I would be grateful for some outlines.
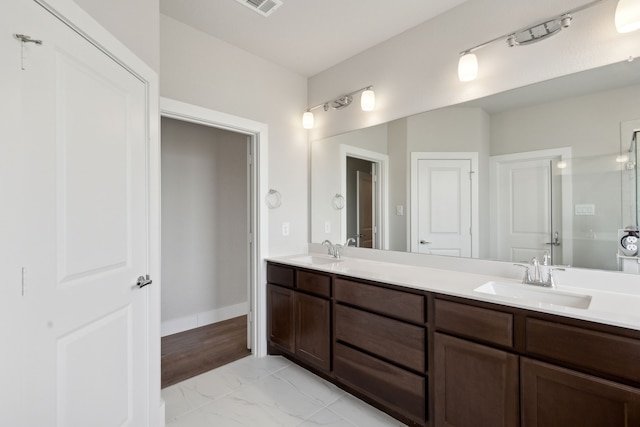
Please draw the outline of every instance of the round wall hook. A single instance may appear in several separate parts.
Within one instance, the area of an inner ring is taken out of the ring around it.
[[[271,209],[279,208],[281,206],[282,200],[281,194],[278,190],[270,189],[266,197],[266,202],[267,206]]]

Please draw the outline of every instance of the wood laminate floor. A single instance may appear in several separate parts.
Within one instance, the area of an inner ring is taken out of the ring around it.
[[[245,357],[251,353],[247,348],[247,320],[246,316],[239,317],[168,336],[162,338],[161,343],[162,388],[164,388],[208,371]]]

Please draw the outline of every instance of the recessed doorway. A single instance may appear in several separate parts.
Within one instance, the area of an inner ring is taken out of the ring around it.
[[[181,366],[197,374],[221,365],[220,361],[231,362],[227,355],[214,355],[216,348],[223,350],[215,336],[224,340],[231,339],[235,342],[227,347],[237,352],[236,359],[251,353],[261,356],[266,352],[265,338],[258,325],[263,324],[265,297],[257,285],[265,279],[260,265],[266,245],[265,227],[266,215],[262,213],[258,195],[264,192],[266,161],[261,155],[267,148],[267,127],[259,123],[171,100],[161,99],[162,159],[162,265],[163,285],[161,318],[163,363],[168,352],[174,360],[182,358],[191,359],[195,367]],[[206,366],[201,359],[218,360],[217,366]],[[163,386],[168,385],[167,366],[163,366]],[[175,348],[185,347],[185,355],[176,355]],[[189,356],[188,351],[207,355],[203,358]],[[169,342],[183,342],[167,352]]]

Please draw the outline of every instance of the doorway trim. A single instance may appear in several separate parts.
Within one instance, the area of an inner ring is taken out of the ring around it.
[[[408,239],[408,250],[417,252],[418,208],[418,160],[470,160],[471,166],[471,258],[479,258],[479,164],[477,152],[411,152],[411,163],[410,172],[411,176],[410,197],[410,223]]]
[[[340,179],[341,193],[344,197],[347,193],[347,157],[362,159],[376,164],[377,173],[376,196],[376,204],[375,221],[374,225],[376,228],[375,249],[383,249],[385,250],[389,248],[388,235],[388,191],[389,159],[388,155],[352,146],[340,144]],[[341,242],[346,242],[347,238],[347,214],[346,209],[341,209]]]
[[[268,195],[268,125],[240,117],[171,99],[160,97],[160,116],[240,133],[249,136],[252,155],[251,167],[253,171],[251,185],[252,189],[251,218],[250,230],[253,230],[251,251],[250,274],[249,317],[251,333],[250,346],[254,355],[261,357],[267,354],[266,328],[262,327],[266,322],[266,288],[259,283],[266,283],[266,265],[264,259],[268,251],[268,219],[267,210],[260,202]]]

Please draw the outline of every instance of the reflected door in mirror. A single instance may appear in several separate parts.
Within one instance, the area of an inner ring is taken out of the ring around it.
[[[551,239],[555,229],[559,236],[561,232],[552,221],[552,159],[531,157],[521,154],[515,159],[511,159],[506,156],[498,156],[495,194],[499,194],[497,226],[499,238],[497,242],[497,256],[499,260],[518,262],[526,262],[534,257],[541,259],[546,251],[550,255],[557,255],[552,252],[559,252],[559,240]],[[558,263],[561,257],[557,256],[552,262]]]
[[[375,210],[374,211],[373,175],[370,173],[359,171],[357,173],[357,199],[358,203],[357,208],[357,247],[373,248],[373,238],[374,224],[373,217]]]
[[[418,229],[412,239],[417,242],[417,252],[440,255],[471,257],[471,214],[472,210],[471,183],[471,161],[467,159],[446,160],[420,159],[418,163]]]

